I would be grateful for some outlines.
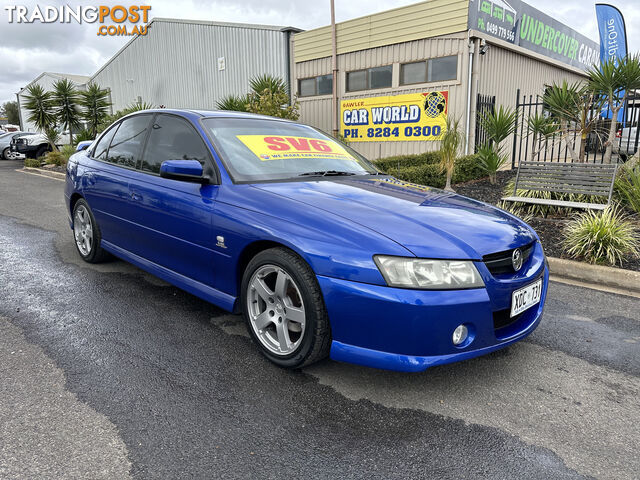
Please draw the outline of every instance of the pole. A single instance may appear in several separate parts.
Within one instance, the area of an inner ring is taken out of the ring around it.
[[[468,42],[469,50],[468,75],[467,95],[466,118],[466,123],[465,134],[466,138],[465,149],[465,155],[469,155],[470,139],[470,121],[472,96],[472,78],[473,62],[474,52],[475,46],[470,37]]]
[[[339,132],[338,129],[338,101],[337,84],[338,80],[337,57],[337,41],[335,17],[335,11],[334,0],[330,0],[331,21],[332,43],[332,71],[333,75],[332,80],[332,125],[333,135],[337,138]]]

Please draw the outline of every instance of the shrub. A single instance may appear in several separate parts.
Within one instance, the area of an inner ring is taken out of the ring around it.
[[[508,158],[506,155],[502,155],[491,145],[486,143],[479,147],[477,154],[480,168],[488,174],[490,179],[490,183],[494,185],[496,184],[496,174],[506,163]]]
[[[563,246],[567,249],[567,253],[574,258],[581,258],[591,263],[608,263],[612,265],[621,264],[624,259],[639,256],[640,246],[633,224],[626,218],[624,214],[616,205],[599,212],[588,211],[580,215],[569,223],[564,231]]]
[[[386,172],[389,169],[394,169],[417,166],[425,164],[439,164],[441,156],[439,152],[426,152],[426,153],[407,155],[394,156],[388,157],[374,161],[375,165],[380,169]]]
[[[62,152],[57,150],[55,151],[47,152],[44,158],[45,159],[45,163],[54,165],[61,166],[66,164],[66,160]]]
[[[621,168],[615,180],[615,195],[623,204],[636,212],[640,213],[640,167],[630,169],[626,168]]]
[[[388,157],[374,162],[377,168],[404,181],[442,188],[446,183],[446,177],[440,168],[440,152],[428,152],[423,154]],[[478,166],[477,157],[473,155],[457,158],[452,179],[454,183],[459,183],[483,177],[483,173]]]
[[[74,141],[73,145],[76,146],[79,142],[83,141],[94,140],[94,137],[88,129],[81,129],[74,137]]]
[[[41,166],[41,159],[24,158],[24,166],[27,167],[36,168],[40,168]]]

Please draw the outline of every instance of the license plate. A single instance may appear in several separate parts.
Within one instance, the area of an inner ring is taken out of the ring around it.
[[[517,315],[540,302],[542,287],[542,278],[537,281],[513,292],[512,297],[511,312],[510,316],[512,317]]]

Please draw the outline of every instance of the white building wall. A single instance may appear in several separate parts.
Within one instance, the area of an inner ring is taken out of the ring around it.
[[[110,88],[114,111],[124,108],[140,98],[145,102],[170,108],[215,109],[217,101],[226,95],[248,93],[248,80],[257,75],[267,74],[288,79],[288,32],[279,27],[233,24],[165,19],[154,19],[149,25],[147,35],[136,37],[119,52],[93,76],[92,80],[103,88]],[[225,70],[219,70],[217,60],[224,56]]]
[[[34,85],[36,84],[42,86],[45,91],[53,91],[53,85],[56,81],[67,78],[74,83],[79,90],[84,90],[86,82],[90,78],[77,75],[56,74],[48,72],[44,72],[28,85]],[[25,86],[18,94],[18,99],[20,114],[20,118],[22,123],[21,128],[22,131],[33,132],[38,131],[35,125],[28,121],[29,111],[24,107],[25,97],[28,93]]]

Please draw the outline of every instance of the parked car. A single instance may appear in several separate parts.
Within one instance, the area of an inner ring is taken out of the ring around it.
[[[617,135],[616,142],[619,142],[618,147],[618,151],[623,161],[626,161],[627,158],[635,154],[638,148],[637,127],[625,127],[618,130]]]
[[[44,156],[49,151],[51,151],[51,147],[45,135],[41,133],[36,133],[34,134],[20,135],[13,138],[11,144],[11,151],[17,153],[24,155],[28,158],[38,158]]]
[[[243,314],[250,335],[266,357],[281,367],[298,368],[326,357],[380,368],[415,371],[492,352],[527,337],[541,321],[549,274],[543,249],[534,230],[515,216],[493,206],[438,189],[406,182],[380,172],[358,153],[311,127],[280,119],[230,112],[163,110],[138,111],[114,123],[90,147],[73,155],[68,162],[65,191],[66,205],[78,253],[86,262],[102,262],[110,253],[226,310]]]
[[[14,138],[21,136],[25,136],[34,135],[34,134],[26,132],[16,131],[18,132],[10,132],[0,135],[0,158],[7,160],[15,157],[15,153],[12,153],[11,148],[11,143]]]

